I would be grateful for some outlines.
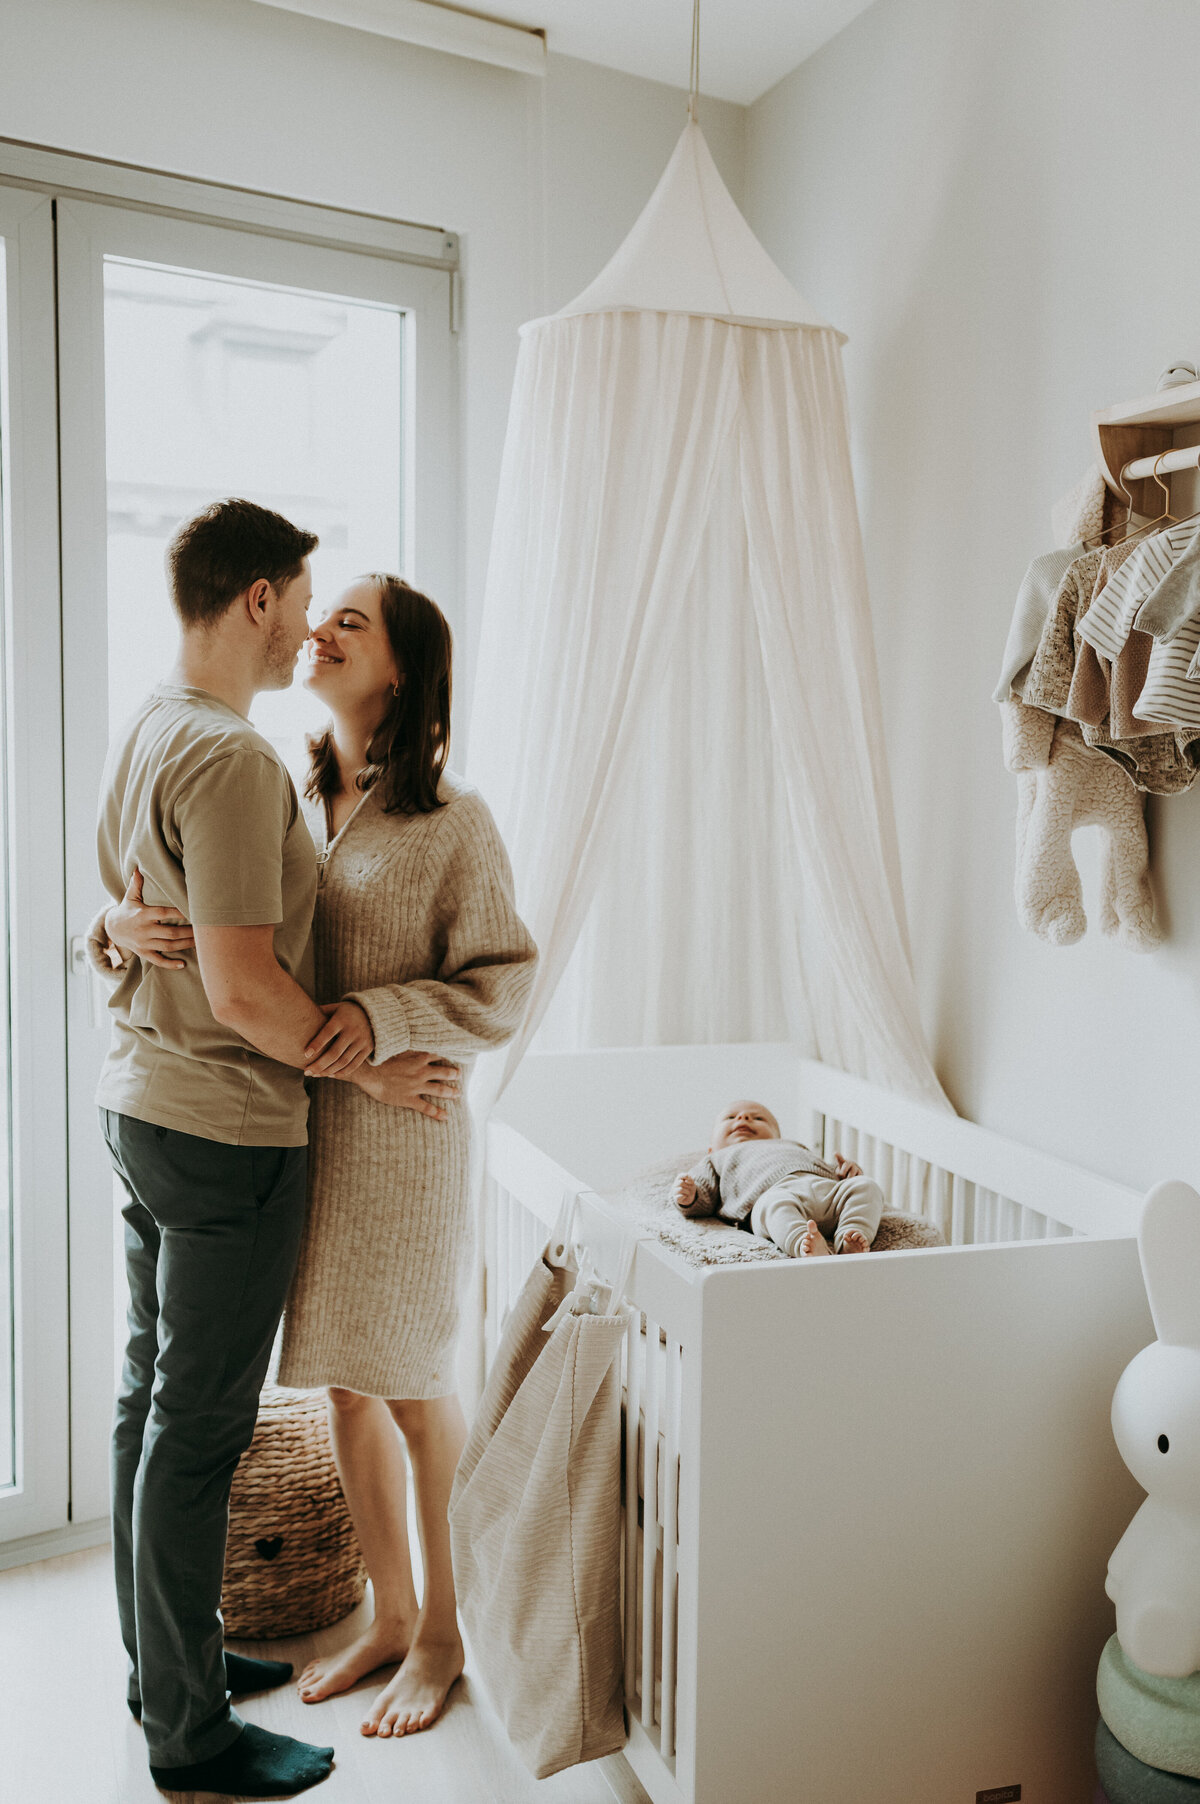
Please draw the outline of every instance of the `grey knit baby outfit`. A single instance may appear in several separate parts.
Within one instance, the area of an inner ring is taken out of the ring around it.
[[[880,1187],[868,1177],[837,1179],[836,1167],[797,1142],[758,1139],[733,1143],[712,1153],[688,1173],[697,1186],[693,1203],[679,1206],[686,1216],[718,1216],[773,1241],[790,1255],[794,1254],[810,1219],[840,1251],[846,1232],[857,1229],[869,1246],[878,1230],[884,1199]]]

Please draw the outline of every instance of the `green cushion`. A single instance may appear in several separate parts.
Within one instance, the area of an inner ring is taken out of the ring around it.
[[[1098,1726],[1095,1747],[1096,1766],[1106,1804],[1200,1804],[1200,1780],[1163,1771],[1143,1763],[1122,1746],[1102,1720]]]
[[[1097,1676],[1097,1695],[1102,1719],[1122,1747],[1147,1766],[1172,1775],[1184,1775],[1200,1781],[1200,1672],[1184,1678],[1161,1678],[1147,1673],[1130,1662],[1114,1634],[1103,1649]],[[1200,1784],[1195,1793],[1200,1799]]]

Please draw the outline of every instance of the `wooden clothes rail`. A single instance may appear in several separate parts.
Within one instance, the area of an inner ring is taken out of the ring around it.
[[[1167,389],[1093,414],[1093,431],[1099,463],[1111,491],[1124,508],[1127,488],[1136,512],[1153,518],[1161,512],[1162,492],[1152,478],[1156,462],[1160,475],[1200,468],[1200,381]]]

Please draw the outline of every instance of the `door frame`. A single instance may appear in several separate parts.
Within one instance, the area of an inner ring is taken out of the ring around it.
[[[9,534],[5,548],[3,721],[7,775],[7,855],[0,849],[9,906],[10,1047],[16,1484],[0,1494],[0,1537],[6,1540],[40,1534],[67,1520],[69,1496],[67,1129],[63,882],[61,689],[55,339],[52,299],[54,278],[53,203],[43,195],[0,188],[0,226],[6,245],[8,443],[3,466],[7,489],[0,527]]]
[[[10,639],[10,748],[34,743],[17,726],[53,723],[54,755],[10,763],[14,862],[24,914],[14,913],[14,1014],[38,1036],[23,1064],[14,1056],[14,1126],[18,1156],[38,1160],[39,1265],[46,1293],[22,1319],[39,1323],[38,1364],[30,1356],[23,1425],[36,1421],[40,1480],[23,1515],[0,1495],[0,1564],[45,1555],[49,1530],[69,1545],[104,1537],[114,1338],[112,1182],[91,1099],[109,1033],[93,978],[81,962],[68,981],[69,954],[103,899],[93,862],[96,792],[107,736],[106,617],[107,546],[104,397],[103,258],[108,254],[397,306],[405,315],[405,576],[439,596],[456,627],[464,618],[459,540],[458,239],[449,233],[89,160],[0,140],[0,208],[22,208],[41,223],[40,259],[30,249],[26,276],[57,300],[36,360],[40,381],[23,391],[40,447],[39,516],[25,530],[23,556],[31,561],[20,626]],[[24,1551],[9,1543],[33,1535],[37,1542]]]

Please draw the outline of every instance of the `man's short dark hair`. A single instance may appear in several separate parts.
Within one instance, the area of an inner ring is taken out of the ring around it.
[[[281,515],[243,499],[232,498],[214,503],[178,528],[167,549],[167,567],[174,606],[185,627],[211,625],[225,613],[234,599],[262,578],[278,590],[301,574],[302,561],[318,545],[318,535],[298,528]]]

